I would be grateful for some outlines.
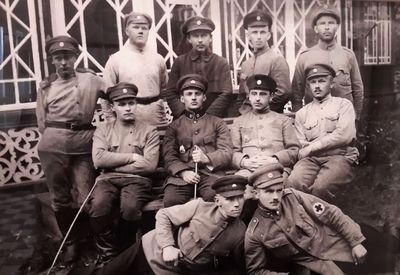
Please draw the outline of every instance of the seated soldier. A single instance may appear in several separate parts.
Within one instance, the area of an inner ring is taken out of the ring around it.
[[[100,254],[100,262],[109,261],[117,252],[117,247],[115,242],[113,226],[115,207],[115,202],[119,200],[119,208],[121,215],[119,228],[122,236],[127,237],[125,246],[132,241],[142,214],[141,209],[151,198],[152,181],[144,175],[155,171],[159,157],[159,136],[156,128],[135,120],[137,87],[133,84],[121,82],[107,89],[107,93],[112,103],[112,108],[116,115],[116,120],[98,125],[93,138],[93,157],[94,165],[101,170],[101,175],[97,178],[97,182],[91,197],[90,220],[95,236],[96,245]]]
[[[329,65],[323,64],[316,64],[307,68],[305,72],[307,83],[313,95],[313,101],[306,105],[296,113],[295,123],[296,133],[302,147],[299,151],[299,160],[294,167],[292,172],[287,181],[287,186],[293,187],[304,192],[313,194],[327,201],[332,201],[337,196],[337,192],[344,185],[350,182],[353,178],[353,165],[357,162],[358,154],[358,150],[350,145],[356,136],[355,113],[352,103],[348,99],[331,96],[332,82],[335,72]]]
[[[248,78],[246,82],[249,92],[249,101],[253,110],[235,119],[231,128],[231,133],[233,145],[233,156],[232,163],[234,168],[240,169],[237,174],[247,177],[256,169],[266,164],[278,162],[287,168],[288,173],[297,160],[297,156],[300,145],[297,139],[292,122],[290,118],[270,110],[270,102],[274,95],[277,86],[275,80],[268,76],[260,74],[256,74]]]
[[[207,114],[203,108],[203,104],[206,100],[207,80],[201,76],[196,74],[189,74],[182,77],[178,82],[178,89],[180,92],[180,99],[185,107],[185,112],[167,127],[162,146],[165,166],[170,174],[165,183],[164,196],[164,206],[166,207],[178,204],[182,204],[194,197],[194,193],[198,191],[200,196],[206,201],[212,201],[215,194],[211,187],[212,183],[216,179],[216,175],[224,175],[222,169],[226,167],[230,164],[232,156],[232,143],[228,127],[223,120],[212,115]]]
[[[245,242],[246,270],[248,274],[275,274],[271,271],[302,271],[304,275],[306,270],[321,274],[344,274],[334,261],[343,262],[354,262],[356,265],[363,262],[367,252],[362,243],[365,239],[358,224],[336,207],[312,195],[292,189],[284,189],[282,173],[284,169],[279,163],[267,165],[259,168],[250,176],[249,181],[255,188],[259,204],[246,233]],[[278,261],[286,263],[280,269],[276,266]],[[286,270],[291,264],[295,270]]]
[[[247,179],[241,176],[231,175],[218,178],[211,186],[216,193],[214,202],[206,202],[200,198],[183,204],[161,209],[156,215],[156,228],[144,235],[141,242],[136,243],[127,249],[102,268],[96,270],[90,274],[102,275],[145,274],[166,274],[170,275],[187,274],[245,274],[245,267],[243,251],[244,236],[246,228],[242,221],[238,218],[241,212],[244,201],[243,195]],[[84,273],[75,271],[75,274],[89,274],[90,269]]]

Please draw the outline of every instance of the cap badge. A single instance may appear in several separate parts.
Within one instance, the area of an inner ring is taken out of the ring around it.
[[[314,73],[318,72],[318,70],[319,69],[315,68],[313,70]]]
[[[258,15],[256,18],[257,21],[260,21],[261,19],[260,15],[259,17]]]
[[[267,174],[268,179],[269,178],[273,178],[274,177],[273,172],[272,174],[271,172]]]
[[[197,20],[196,24],[199,25],[201,25],[202,21],[201,23],[201,20]]]
[[[257,85],[261,85],[262,81],[261,80],[257,80],[256,84],[257,82]]]
[[[236,188],[237,186],[237,184],[232,184],[232,188]]]
[[[126,88],[123,88],[122,91],[123,93],[127,93],[128,92]]]
[[[136,19],[141,19],[141,17],[142,16],[138,15],[137,14]]]
[[[59,42],[59,46],[62,47],[64,47],[65,43],[64,45],[64,42]]]
[[[195,84],[197,82],[195,80],[191,80],[190,82],[191,84]]]
[[[179,152],[182,154],[184,154],[186,151],[184,146],[182,144],[179,148]]]

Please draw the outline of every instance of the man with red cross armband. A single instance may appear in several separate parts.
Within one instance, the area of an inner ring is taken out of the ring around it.
[[[344,274],[339,265],[343,266],[347,262],[353,262],[357,265],[365,260],[367,251],[361,243],[365,240],[358,224],[336,207],[315,196],[292,189],[284,189],[282,176],[283,168],[279,163],[265,165],[256,170],[249,178],[249,182],[254,186],[259,203],[256,211],[248,227],[245,237],[245,253],[247,274],[277,274],[273,272],[285,272],[292,271],[307,275],[310,271],[320,274]]]

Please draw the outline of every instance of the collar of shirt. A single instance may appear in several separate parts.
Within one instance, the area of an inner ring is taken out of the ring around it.
[[[264,48],[262,50],[255,52],[254,53],[255,56],[259,56],[265,53],[271,49],[267,43]]]
[[[332,50],[336,48],[337,44],[335,40],[334,40],[330,43],[328,44],[319,40],[317,45],[318,45],[319,48],[323,50]]]
[[[191,111],[185,110],[184,113],[185,116],[190,119],[198,119],[204,116],[205,114],[205,110],[203,109],[199,109],[201,110]]]
[[[268,105],[264,110],[258,111],[252,110],[252,113],[256,116],[263,116],[269,113],[270,113],[270,108]]]
[[[265,207],[260,203],[258,203],[259,212],[261,216],[268,218],[277,218],[279,219],[281,215],[281,211],[279,210],[271,210]]]
[[[129,39],[128,39],[125,44],[124,47],[125,47],[130,50],[135,52],[139,53],[143,54],[142,53],[146,52],[147,48],[145,45],[144,47],[140,49],[131,44]]]
[[[332,97],[331,94],[328,94],[325,98],[321,100],[317,100],[316,98],[312,99],[314,100],[312,101],[320,107],[323,107],[330,101]]]
[[[206,62],[207,62],[211,59],[212,55],[212,53],[210,49],[205,49],[207,50],[203,53],[199,52],[194,49],[192,49],[189,53],[191,60],[194,61],[200,58],[201,58]]]

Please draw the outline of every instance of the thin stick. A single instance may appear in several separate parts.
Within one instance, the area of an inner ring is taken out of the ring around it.
[[[94,189],[97,184],[97,178],[92,188],[85,199],[71,224],[59,248],[53,261],[51,266],[46,274],[49,275],[54,266],[63,247],[77,219],[82,211],[83,208],[88,200]]]
[[[197,182],[194,186],[194,199],[197,199]],[[198,164],[196,161],[195,166],[195,173],[198,174]]]

